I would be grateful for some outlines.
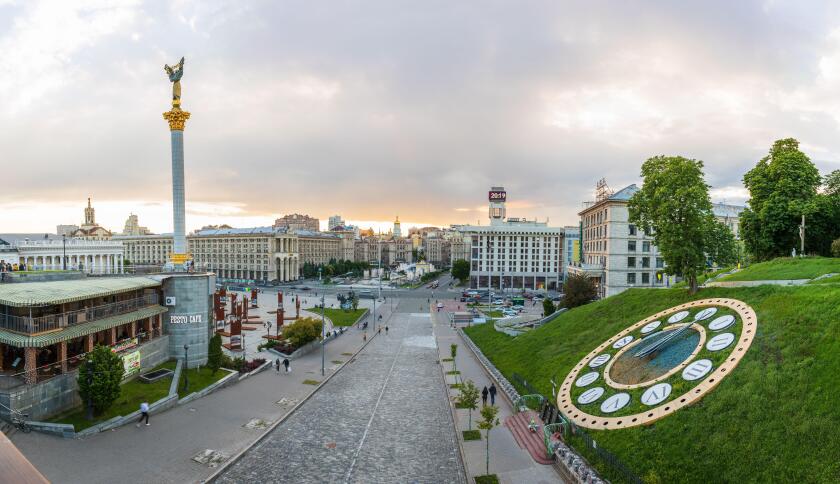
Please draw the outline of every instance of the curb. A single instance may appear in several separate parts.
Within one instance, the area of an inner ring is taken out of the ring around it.
[[[332,374],[326,378],[305,397],[299,402],[283,416],[270,426],[254,441],[224,463],[209,476],[201,482],[206,483],[213,483],[220,477],[222,473],[241,459],[247,452],[265,439],[272,431],[286,420],[292,415],[306,402],[311,398],[332,378],[336,375],[348,364],[352,362],[363,349],[375,339],[377,333],[374,333],[357,351]]]

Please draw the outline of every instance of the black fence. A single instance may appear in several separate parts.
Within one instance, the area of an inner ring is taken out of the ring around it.
[[[618,457],[602,447],[582,428],[577,426],[570,420],[562,415],[550,399],[546,398],[542,407],[539,411],[541,419],[545,424],[561,423],[561,419],[569,423],[569,435],[564,435],[564,442],[574,449],[581,457],[595,456],[598,460],[609,468],[624,481],[634,484],[642,484],[642,480],[626,465]],[[524,390],[529,394],[540,394],[528,381],[516,373],[511,373],[512,384]],[[577,444],[582,441],[582,445]]]

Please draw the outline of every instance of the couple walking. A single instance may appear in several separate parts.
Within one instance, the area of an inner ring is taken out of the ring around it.
[[[288,358],[284,358],[282,362],[282,364],[285,368],[285,373],[289,373],[291,372],[290,367],[290,362]],[[275,362],[275,365],[276,371],[279,375],[280,369],[281,361],[278,357]]]
[[[495,404],[495,398],[497,391],[494,383],[491,383],[491,386],[488,388],[486,385],[481,392],[482,396],[483,407],[487,405],[488,393],[491,400],[491,406]]]

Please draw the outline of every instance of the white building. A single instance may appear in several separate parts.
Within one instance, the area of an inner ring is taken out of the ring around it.
[[[489,211],[490,225],[454,226],[469,242],[469,260],[471,267],[470,288],[523,289],[544,289],[555,290],[561,285],[563,270],[563,247],[564,229],[560,227],[549,227],[546,223],[506,217],[506,193],[503,187],[492,187],[489,193]],[[453,257],[459,252],[456,247]]]
[[[0,234],[0,261],[15,264],[25,264],[28,270],[60,270],[65,268],[69,270],[79,270],[89,273],[110,274],[123,272],[123,247],[121,243],[107,240],[90,240],[61,237],[50,234]]]
[[[173,235],[169,233],[167,234],[133,235],[118,235],[112,236],[112,240],[122,243],[124,247],[125,258],[131,265],[156,265],[163,266],[168,260],[169,256],[173,251]]]
[[[345,221],[343,219],[340,215],[333,215],[328,218],[328,230],[332,230],[337,227],[345,225]]]
[[[299,280],[302,263],[299,259],[298,237],[282,228],[266,227],[211,229],[201,230],[188,237],[188,244],[196,269],[215,272],[221,280],[265,281],[278,280],[282,282]]]
[[[730,229],[737,240],[740,238],[740,214],[746,207],[738,205],[734,205],[722,203],[713,203],[711,208],[716,219]]]

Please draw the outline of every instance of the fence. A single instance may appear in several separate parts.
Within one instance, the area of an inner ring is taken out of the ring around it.
[[[616,456],[601,446],[582,428],[575,425],[570,419],[566,418],[562,414],[550,400],[546,399],[540,411],[540,417],[545,425],[560,424],[567,420],[570,435],[564,435],[566,444],[573,448],[579,455],[595,455],[597,459],[623,478],[624,481],[634,484],[642,484],[642,480],[626,465]],[[519,374],[513,372],[510,377],[514,384],[525,390],[529,394],[539,394],[538,390]],[[576,445],[574,438],[579,438],[584,445]]]
[[[17,316],[4,314],[0,316],[0,327],[18,332],[31,334],[61,329],[81,323],[93,321],[134,311],[147,306],[158,304],[158,294],[148,294],[140,297],[73,311],[37,317]]]

